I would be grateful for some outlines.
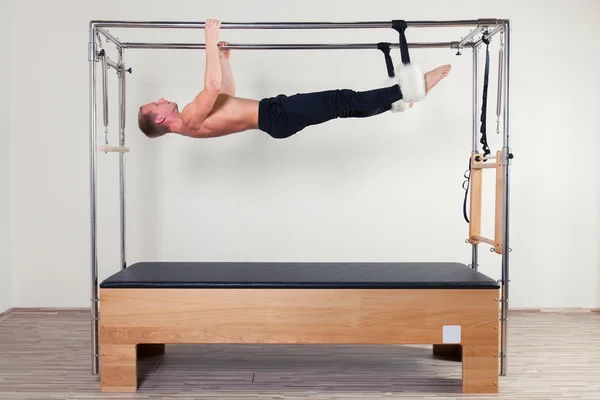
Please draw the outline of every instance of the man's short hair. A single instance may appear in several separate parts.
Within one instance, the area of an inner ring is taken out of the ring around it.
[[[145,113],[143,111],[143,106],[139,108],[138,119],[138,124],[140,129],[147,137],[152,138],[156,138],[161,136],[167,133],[167,129],[155,123],[156,114],[151,112]]]

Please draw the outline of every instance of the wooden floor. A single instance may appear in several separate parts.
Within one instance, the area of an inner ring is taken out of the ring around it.
[[[433,358],[430,346],[247,346],[189,345],[167,346],[167,354],[141,361],[139,371],[140,389],[136,394],[100,394],[98,376],[91,374],[90,320],[88,312],[32,312],[16,311],[0,318],[0,399],[221,399],[362,399],[428,398],[509,399],[552,399],[561,398],[600,399],[600,312],[553,313],[513,312],[510,317],[508,376],[500,378],[500,394],[480,396],[461,394],[461,363]]]

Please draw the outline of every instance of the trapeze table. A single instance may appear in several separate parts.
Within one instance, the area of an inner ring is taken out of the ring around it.
[[[354,263],[160,262],[141,262],[115,273],[100,284],[101,323],[100,328],[100,370],[101,390],[105,392],[137,392],[137,358],[145,352],[163,353],[165,344],[199,343],[242,344],[377,344],[386,345],[409,344],[432,344],[436,349],[453,347],[459,350],[462,363],[462,388],[465,393],[498,393],[499,362],[499,283],[466,265],[458,263]]]

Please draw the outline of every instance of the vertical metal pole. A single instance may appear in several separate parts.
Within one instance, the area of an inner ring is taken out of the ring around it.
[[[479,46],[474,46],[473,49],[473,134],[472,153],[478,153],[478,131],[479,123],[478,125],[479,117],[479,94],[478,90],[479,86]],[[472,268],[478,271],[478,244],[472,244]]]
[[[121,241],[120,245],[121,259],[121,268],[126,269],[126,248],[125,244],[126,238],[125,211],[125,176],[124,153],[119,153],[119,166],[120,188],[120,237]],[[119,74],[119,130],[120,134],[119,139],[119,145],[123,148],[125,145],[125,131],[126,117],[125,113],[126,85],[126,76],[125,65],[123,61],[123,49],[120,47],[118,48],[120,69]]]
[[[473,47],[473,121],[472,152],[477,153],[479,148],[478,144],[479,118],[479,95],[478,91],[479,87],[479,45]]]
[[[109,117],[108,94],[108,79],[107,75],[108,71],[108,65],[107,56],[105,52],[101,57],[101,61],[102,71],[101,70],[102,90],[103,88],[102,94],[103,102],[102,100],[103,108],[103,122],[105,129],[105,138],[106,144],[108,144],[106,134],[108,128],[109,122]]]
[[[98,324],[98,282],[96,224],[96,170],[97,166],[96,157],[96,53],[96,26],[90,23],[89,36],[89,51],[88,55],[89,61],[89,114],[90,175],[90,209],[91,249],[91,311],[92,333],[92,370],[93,374],[99,374],[99,352],[98,339],[99,335]]]
[[[503,241],[502,264],[502,296],[501,319],[502,324],[501,345],[501,376],[505,376],[507,369],[508,320],[509,286],[509,250],[510,252],[509,232],[510,174],[509,166],[510,162],[510,101],[510,70],[511,48],[511,22],[507,21],[504,28],[505,32],[504,79],[504,126],[503,149],[502,153],[503,157],[504,176],[503,201]]]

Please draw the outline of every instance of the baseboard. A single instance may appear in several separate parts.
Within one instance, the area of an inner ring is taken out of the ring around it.
[[[90,307],[74,308],[54,308],[32,307],[30,308],[12,308],[0,314],[0,318],[5,317],[11,314],[30,314],[34,313],[55,314],[75,314],[90,313],[91,311]],[[589,313],[600,313],[600,308],[523,308],[511,308],[508,313]]]
[[[9,309],[1,313],[0,314],[0,319],[8,316],[13,313],[14,309],[12,308]]]
[[[29,308],[13,308],[12,311],[13,314],[33,314],[37,313],[50,314],[73,314],[90,313],[90,308],[53,308],[47,307],[49,308],[37,307],[33,307]]]
[[[600,313],[600,308],[575,308],[577,307],[569,308],[553,308],[539,308],[535,309],[531,308],[513,308],[509,310],[509,313],[567,313],[571,314],[576,313]]]

